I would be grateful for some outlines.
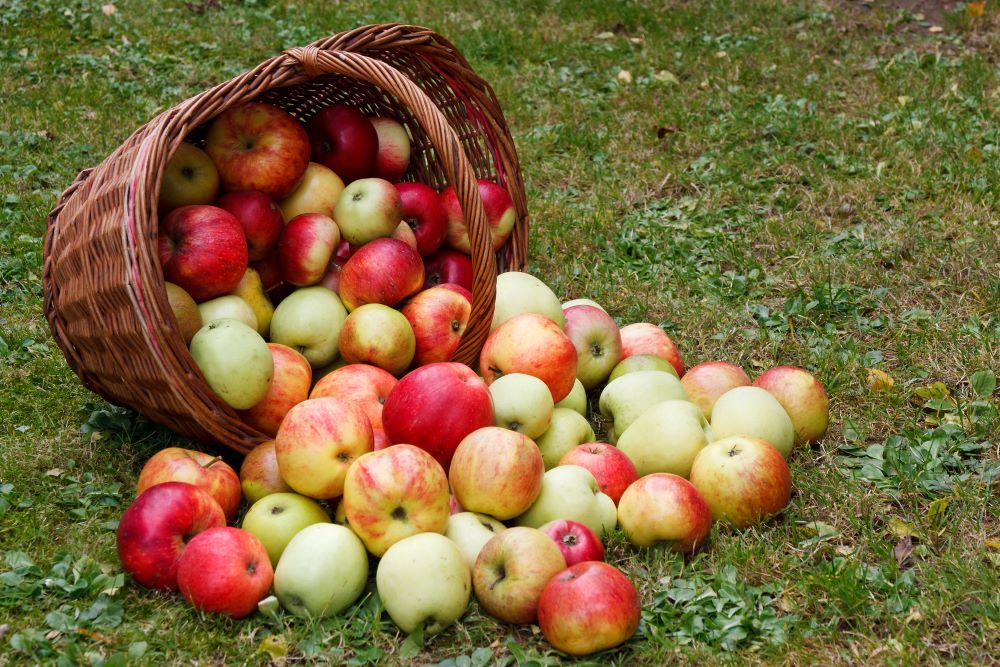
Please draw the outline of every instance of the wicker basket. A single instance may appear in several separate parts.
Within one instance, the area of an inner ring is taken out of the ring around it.
[[[453,184],[469,225],[474,273],[472,316],[455,359],[469,364],[477,356],[491,325],[497,271],[521,269],[525,266],[528,222],[523,185],[514,144],[493,91],[451,43],[426,28],[391,24],[362,27],[288,51],[231,80],[187,100],[143,125],[99,166],[83,171],[63,194],[48,220],[43,278],[45,311],[53,336],[84,385],[114,404],[127,406],[185,436],[245,452],[267,437],[243,423],[210,389],[185,346],[165,294],[163,272],[157,258],[156,202],[162,169],[184,138],[203,138],[209,120],[232,105],[258,99],[278,105],[304,121],[326,106],[345,102],[370,115],[393,116],[407,127],[413,140],[409,175],[438,189]],[[519,216],[508,244],[495,254],[475,178],[491,178],[508,188]]]

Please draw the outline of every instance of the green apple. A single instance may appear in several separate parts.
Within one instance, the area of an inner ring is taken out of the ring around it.
[[[773,395],[764,389],[754,386],[744,386],[731,389],[718,398],[713,406],[711,424],[716,440],[738,435],[748,436],[761,439],[772,445],[787,459],[791,452],[795,439],[795,431],[791,420],[785,409]]]
[[[617,522],[617,511],[614,501],[601,491],[594,475],[588,469],[575,465],[561,465],[547,471],[544,476],[541,491],[535,502],[526,512],[515,519],[517,525],[537,528],[555,519],[567,519],[584,524],[596,534],[602,536],[613,530]]]
[[[614,380],[623,375],[637,371],[644,370],[658,370],[667,372],[671,374],[675,377],[678,377],[677,371],[670,362],[656,355],[650,354],[638,354],[621,360],[612,371],[608,379],[609,383]]]
[[[520,373],[512,373],[499,377],[488,387],[493,401],[496,425],[520,433],[534,440],[549,428],[554,407],[551,392],[543,381],[531,375]]]
[[[250,306],[256,318],[256,330],[263,336],[267,337],[269,332],[270,324],[274,311],[274,307],[263,288],[262,282],[259,273],[249,266],[232,294],[241,298]]]
[[[205,151],[190,143],[180,143],[163,171],[158,202],[160,210],[165,212],[182,206],[200,204],[211,204],[215,199],[219,189],[219,177],[215,164]]]
[[[321,522],[329,523],[330,519],[326,511],[315,501],[299,494],[286,492],[267,495],[253,504],[243,518],[242,528],[258,537],[266,549],[272,565],[276,566],[283,551],[292,538],[306,526]]]
[[[569,395],[554,405],[557,408],[567,408],[572,410],[587,418],[588,410],[588,399],[586,390],[578,377],[575,381],[574,386]]]
[[[214,298],[203,302],[197,306],[204,325],[220,319],[232,319],[239,320],[259,333],[257,317],[249,304],[243,299],[238,296],[230,294]]]
[[[337,359],[340,332],[347,317],[347,310],[336,293],[323,286],[311,286],[297,289],[278,304],[271,321],[270,336],[271,342],[284,344],[302,353],[314,368],[320,368],[330,364]]]
[[[503,523],[492,517],[479,513],[465,511],[450,515],[445,536],[455,542],[470,568],[473,567],[481,549],[492,537],[506,528]]]
[[[630,424],[651,406],[663,401],[676,399],[687,400],[687,394],[677,377],[663,371],[636,371],[622,376],[606,385],[599,398],[599,408],[602,416],[614,422],[608,430],[608,441],[615,445],[618,435],[626,430]]]
[[[350,528],[332,523],[316,523],[303,528],[287,545],[274,572],[274,591],[283,607],[297,616],[320,618],[335,615],[353,603],[364,590],[368,577],[368,555],[361,541]]]
[[[637,418],[619,437],[617,447],[631,459],[639,477],[658,472],[671,473],[688,479],[695,456],[712,440],[710,428],[700,409],[692,402],[680,400],[667,400],[650,407]]]
[[[553,291],[543,282],[531,274],[520,272],[505,272],[497,276],[495,303],[491,331],[515,316],[526,313],[535,313],[553,320],[561,329],[564,325],[564,317],[561,303]]]
[[[567,301],[562,304],[562,308],[564,311],[576,305],[587,305],[595,307],[605,311],[606,312],[605,308],[595,301],[585,298],[580,298]]]
[[[237,410],[247,409],[258,403],[266,396],[273,378],[274,370],[273,358],[266,342],[254,329],[237,320],[220,319],[203,326],[192,338],[190,352],[212,390],[226,403]]]
[[[555,408],[552,413],[551,421],[548,429],[535,440],[542,456],[546,470],[556,467],[563,456],[578,445],[595,441],[595,434],[592,427],[585,417],[576,411],[568,408]]]

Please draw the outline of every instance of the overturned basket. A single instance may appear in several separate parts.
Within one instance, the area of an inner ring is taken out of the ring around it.
[[[474,272],[472,313],[455,360],[469,363],[476,358],[491,325],[497,272],[524,268],[527,248],[527,210],[515,147],[493,91],[451,43],[426,28],[391,24],[364,27],[290,50],[233,79],[189,99],[146,123],[97,167],[83,171],[61,197],[48,219],[43,278],[45,311],[53,336],[84,385],[109,401],[133,409],[185,436],[245,452],[267,437],[246,424],[211,391],[185,346],[165,294],[163,273],[157,258],[157,196],[163,168],[183,139],[200,140],[210,120],[230,106],[257,99],[277,105],[304,121],[328,105],[351,104],[368,115],[392,116],[406,126],[413,140],[409,176],[440,189],[453,184],[469,226]],[[509,189],[519,217],[507,245],[495,254],[475,178],[490,178]]]

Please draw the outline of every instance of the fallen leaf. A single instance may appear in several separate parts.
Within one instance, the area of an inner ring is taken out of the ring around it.
[[[638,45],[642,45],[645,41],[643,37],[637,37],[639,36],[635,37],[630,37],[629,40],[632,44]]]
[[[102,13],[106,16],[110,16],[116,13],[118,8],[113,4],[104,4],[101,8]]]
[[[602,40],[613,39],[615,35],[613,32],[607,31],[597,33],[594,37],[595,39]]]
[[[983,0],[976,2],[966,2],[965,8],[967,15],[973,18],[978,18],[982,16],[984,12],[986,3],[985,0]]]
[[[669,134],[678,133],[680,129],[675,126],[670,126],[662,127],[662,126],[657,128],[656,133],[658,139],[662,139]]]
[[[680,83],[677,77],[673,73],[669,71],[664,69],[657,72],[654,76],[656,80],[664,83],[668,83],[673,85],[677,85]]]
[[[257,652],[267,654],[272,661],[278,661],[287,656],[288,650],[288,643],[286,638],[282,635],[270,635],[261,642]]]
[[[617,79],[620,83],[627,84],[631,84],[633,79],[630,70],[620,70],[617,75]]]
[[[928,516],[932,525],[936,526],[943,518],[950,503],[951,497],[948,496],[937,499],[931,503],[928,509]]]
[[[902,570],[912,566],[912,561],[911,557],[914,547],[912,537],[908,536],[898,541],[893,550],[898,565]]]
[[[904,622],[906,623],[917,622],[923,620],[924,616],[918,607],[914,606],[910,610]]]
[[[895,382],[893,378],[887,373],[879,369],[869,368],[867,371],[867,387],[873,393],[887,393],[891,390]]]
[[[983,161],[983,155],[980,149],[974,146],[970,148],[967,152],[968,157],[974,162],[978,163]]]
[[[46,471],[45,474],[52,477],[58,477],[64,473],[64,469],[54,468]]]
[[[943,28],[940,26],[936,25],[932,25],[932,26],[928,28],[928,32],[933,33],[939,33],[943,32]]]
[[[888,525],[890,533],[897,537],[903,538],[913,536],[922,537],[922,533],[912,524],[896,516],[890,518]]]
[[[1000,552],[1000,538],[989,538],[984,541],[985,546],[988,550]]]
[[[905,96],[898,96],[897,101],[900,106],[905,106],[911,102],[912,97],[903,95]]]

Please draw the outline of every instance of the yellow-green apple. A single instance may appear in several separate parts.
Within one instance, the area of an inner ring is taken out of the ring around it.
[[[299,121],[286,112],[270,104],[259,102],[247,102],[230,107],[217,116],[210,127],[206,139],[205,151],[210,155],[218,170],[223,189],[227,191],[258,190],[278,200],[290,193],[302,176],[309,161],[310,144],[308,135]]]
[[[251,450],[244,458],[239,471],[239,476],[243,495],[251,505],[267,495],[292,491],[280,476],[275,451],[275,442],[273,439],[262,442]]]
[[[362,540],[369,551],[376,556],[382,556],[390,546],[404,538],[417,533],[428,532],[444,533],[447,527],[449,513],[449,496],[447,475],[439,463],[423,449],[407,444],[398,444],[362,456],[349,468],[344,488],[344,510],[351,527]]]
[[[651,354],[636,354],[621,360],[612,371],[608,379],[608,383],[623,375],[633,372],[643,370],[656,370],[668,372],[679,379],[677,372],[673,365],[661,357]]]
[[[324,275],[332,257],[340,242],[340,231],[336,223],[328,216],[318,213],[307,213],[294,217],[285,225],[278,243],[278,255],[282,276],[285,281],[296,286],[307,286],[317,283]]]
[[[396,228],[390,236],[390,238],[394,238],[404,242],[416,251],[418,247],[416,237],[413,231],[406,221],[403,221],[398,224]]]
[[[564,308],[564,331],[573,343],[577,353],[577,377],[588,390],[606,381],[611,372],[621,359],[621,339],[617,324],[603,309],[584,304]]]
[[[257,324],[256,329],[261,335],[266,337],[269,332],[271,318],[273,317],[274,307],[265,291],[259,274],[254,268],[248,267],[243,277],[234,290],[232,294],[242,299],[249,305],[255,316]]]
[[[540,378],[550,390],[554,402],[560,401],[569,394],[575,384],[577,364],[577,353],[573,343],[558,325],[549,318],[533,313],[525,313],[511,318],[490,333],[480,354],[480,370],[487,385],[505,374],[524,373]]]
[[[556,574],[566,568],[565,560],[560,550],[549,536],[534,528],[516,527],[502,531],[492,538],[482,547],[473,569],[473,584],[476,597],[483,611],[505,622],[515,624],[527,624],[536,621],[538,601],[547,582]]]
[[[468,323],[471,311],[471,301],[458,292],[443,286],[421,290],[402,307],[401,312],[410,323],[416,342],[413,366],[422,366],[430,363],[450,361],[459,344]]]
[[[208,324],[218,320],[227,319],[237,320],[245,324],[259,333],[257,317],[252,307],[242,298],[233,294],[229,294],[204,301],[197,305],[203,324]]]
[[[681,381],[690,400],[700,408],[706,419],[711,419],[712,410],[717,399],[732,388],[750,385],[750,379],[742,368],[731,363],[723,361],[707,361],[698,364],[687,370]]]
[[[312,381],[312,369],[305,357],[290,347],[277,343],[268,343],[274,366],[274,375],[267,393],[264,398],[252,407],[239,413],[244,422],[273,438],[276,434],[281,423],[290,409],[308,398]]]
[[[447,283],[457,284],[471,291],[473,283],[473,271],[471,257],[467,254],[442,248],[424,258],[425,272],[424,289]]]
[[[280,214],[284,223],[300,215],[310,213],[317,213],[332,218],[336,203],[345,188],[345,184],[339,175],[327,167],[316,162],[310,162],[307,166],[303,175],[295,188],[278,203]]]
[[[599,442],[591,442],[579,445],[568,452],[559,460],[558,465],[577,465],[585,468],[593,474],[601,491],[610,497],[617,505],[624,490],[639,477],[636,468],[631,459],[621,450],[607,443]]]
[[[195,300],[182,287],[166,281],[164,285],[168,301],[178,325],[178,330],[188,346],[194,334],[204,325]]]
[[[339,278],[339,292],[345,306],[351,310],[368,303],[381,303],[392,307],[403,301],[407,297],[419,291],[423,284],[423,264],[417,252],[401,240],[389,238],[380,238],[367,243],[356,250],[344,264]]]
[[[399,311],[379,303],[369,303],[358,307],[348,314],[341,331],[339,341],[339,352],[344,361],[349,364],[366,363],[383,369],[395,376],[399,376],[408,369],[414,357],[416,341],[412,327],[406,317]]]
[[[328,167],[338,174],[346,183],[371,176],[374,172],[378,150],[378,133],[367,117],[360,111],[353,107],[342,104],[338,104],[323,109],[309,120],[306,125],[312,148],[312,160]]]
[[[363,544],[350,528],[332,523],[315,523],[300,530],[285,547],[274,573],[274,591],[282,606],[296,616],[318,619],[336,615],[352,604],[362,594],[368,579],[368,556]]]
[[[517,219],[517,214],[512,200],[506,189],[487,179],[478,179],[477,183],[491,237],[493,250],[499,250],[511,234]],[[450,186],[441,193],[441,199],[447,214],[447,241],[449,246],[462,252],[469,253],[471,248],[465,216],[454,188]]]
[[[716,440],[735,435],[744,435],[762,439],[774,446],[787,458],[791,453],[795,440],[795,430],[789,415],[779,401],[770,393],[762,388],[754,386],[732,388],[717,399],[713,408],[711,424]]]
[[[337,201],[333,217],[341,231],[342,237],[354,246],[360,246],[376,239],[390,236],[402,220],[402,205],[399,193],[393,184],[383,179],[375,178],[362,178],[347,185]]]
[[[272,318],[270,330],[270,340],[291,347],[304,355],[314,369],[326,366],[337,360],[340,331],[347,316],[347,311],[337,294],[323,286],[310,286],[296,290],[279,303]]]
[[[472,592],[470,567],[456,545],[442,534],[425,532],[407,537],[393,544],[380,559],[376,574],[376,584],[380,599],[395,624],[407,634],[422,628],[427,635],[436,634],[456,621],[465,613]]]
[[[247,241],[249,262],[257,262],[267,256],[276,246],[284,225],[282,213],[276,202],[264,193],[252,189],[224,194],[215,204],[232,214],[241,224]]]
[[[483,513],[501,520],[511,519],[525,512],[535,501],[541,491],[544,465],[536,444],[525,435],[503,428],[491,426],[475,430],[464,438],[456,449],[450,465],[448,475],[451,489],[463,508],[469,511]]]
[[[785,409],[791,420],[798,441],[812,443],[818,441],[826,432],[829,420],[829,407],[828,396],[822,383],[813,375],[804,369],[787,365],[772,368],[766,371],[755,380],[753,384],[770,392]]]
[[[643,413],[652,406],[666,400],[687,400],[686,392],[678,379],[673,375],[663,371],[637,371],[623,375],[608,383],[602,391],[599,401],[601,415],[612,422],[608,429],[608,441],[613,444],[617,443],[618,437]]]
[[[140,472],[137,483],[137,495],[158,484],[170,481],[186,482],[197,486],[208,493],[222,508],[227,520],[232,520],[236,517],[241,499],[241,487],[239,478],[235,470],[219,457],[200,451],[176,447],[167,447],[154,454],[144,465]]]
[[[632,637],[638,629],[642,609],[637,589],[627,576],[615,567],[602,562],[591,561],[574,565],[554,576],[546,585],[539,600],[538,623],[546,639],[555,649],[574,656],[584,656],[618,646]]]
[[[281,423],[276,436],[276,456],[281,476],[292,489],[300,494],[319,499],[335,498],[344,492],[345,477],[352,463],[366,453],[372,451],[374,446],[372,428],[365,413],[351,402],[336,398],[323,397],[304,400],[292,408]]]
[[[767,442],[756,438],[741,436],[734,436],[713,442],[700,452],[692,467],[690,481],[703,496],[710,509],[714,520],[729,523],[738,528],[745,528],[782,511],[789,503],[791,491],[791,477],[789,467],[780,452]]]
[[[704,498],[687,479],[667,473],[654,473],[640,478],[626,489],[618,505],[618,516],[619,524],[632,544],[641,547],[664,545],[676,552],[690,554],[702,546],[707,539],[711,528],[712,518],[711,512]]]
[[[484,514],[460,510],[456,512],[452,512],[449,518],[445,536],[454,542],[465,559],[470,568],[473,567],[481,549],[492,537],[506,529],[506,526],[496,519]]]
[[[556,519],[540,526],[539,530],[553,539],[565,558],[567,567],[586,561],[604,561],[604,546],[599,537],[587,526],[579,522],[566,519]]]
[[[535,440],[538,446],[547,470],[555,467],[564,455],[579,445],[595,441],[595,434],[591,425],[586,418],[574,410],[556,407],[553,411],[549,428]]]
[[[397,120],[387,117],[372,117],[368,118],[376,131],[378,139],[378,148],[375,162],[374,175],[394,183],[398,182],[406,172],[409,165],[411,150],[410,138],[405,127]]]
[[[330,523],[330,517],[321,505],[314,500],[295,493],[284,492],[271,494],[255,502],[244,515],[242,522],[242,528],[256,536],[264,546],[272,566],[276,566],[284,549],[294,536],[305,527],[317,523]]]
[[[614,501],[601,491],[595,478],[589,470],[577,465],[561,465],[546,471],[543,478],[541,491],[536,500],[526,512],[516,518],[517,525],[533,527],[538,527],[556,519],[569,519],[582,523],[599,535],[603,536],[613,530],[617,522],[617,511]]]
[[[374,431],[382,431],[383,427],[382,416],[383,404],[398,380],[385,370],[366,364],[348,364],[337,369],[322,377],[315,385],[310,394],[310,398],[317,398],[327,396],[350,401],[362,409],[368,417]]]
[[[238,528],[222,526],[208,529],[194,536],[188,543],[178,560],[177,579],[179,592],[192,606],[203,612],[223,614],[240,620],[256,611],[258,603],[268,595],[273,581],[273,570],[264,546],[256,536]]]
[[[221,319],[207,324],[194,335],[190,347],[191,354],[211,389],[231,407],[237,410],[247,409],[259,402],[266,396],[273,378],[274,366],[272,357],[265,341],[254,329],[239,321],[231,319]]]
[[[567,396],[559,402],[555,403],[554,407],[559,408],[567,408],[579,413],[579,414],[587,418],[588,410],[588,399],[586,390],[578,377],[574,383],[573,388]]]
[[[447,234],[448,226],[447,215],[439,195],[434,189],[424,183],[414,182],[404,182],[395,184],[402,202],[402,219],[413,230],[417,243],[417,250],[422,257],[426,257],[437,250],[442,244]]]
[[[522,434],[531,439],[537,438],[549,428],[554,408],[554,404],[550,391],[543,381],[533,376],[522,373],[511,373],[498,378],[488,386],[493,401],[496,425]]]
[[[455,450],[465,436],[477,429],[494,424],[494,411],[488,387],[468,366],[453,362],[442,362],[422,366],[405,375],[394,387],[385,401],[382,414],[384,428],[390,442],[412,444],[426,450],[447,470]]]
[[[698,407],[689,401],[679,400],[667,400],[651,406],[638,417],[618,438],[617,447],[632,460],[639,477],[654,473],[671,473],[685,478],[689,476],[692,463],[701,450],[713,439],[710,427]]]
[[[195,485],[184,482],[164,482],[151,487],[139,495],[123,513],[119,521],[117,536],[117,552],[123,568],[137,583],[146,588],[169,590],[177,590],[177,562],[190,538],[206,529],[226,525],[226,519],[221,507],[209,494]]]
[[[206,205],[193,205],[174,209],[160,223],[158,241],[158,256],[166,280],[182,287],[197,302],[230,293],[239,282],[248,265],[247,243],[240,222],[228,212],[218,207]]]
[[[557,296],[546,284],[531,274],[511,271],[498,274],[496,285],[496,298],[491,328],[495,329],[511,318],[526,313],[535,313],[546,317],[562,328],[565,322],[562,306]]]
[[[337,502],[333,517],[333,523],[340,525],[349,527],[349,525],[344,508],[343,495]]]
[[[628,324],[620,329],[622,344],[622,357],[626,358],[638,354],[654,354],[673,364],[679,378],[684,376],[685,368],[678,349],[675,344],[659,326],[646,322]]]
[[[159,212],[165,213],[175,208],[188,205],[209,204],[215,199],[219,188],[219,177],[216,167],[207,153],[192,144],[184,142],[178,145],[163,171],[158,200]]]
[[[606,310],[605,308],[595,301],[587,298],[580,298],[567,301],[562,303],[562,307],[564,311],[569,308],[580,305],[586,305],[595,307],[601,310]]]

